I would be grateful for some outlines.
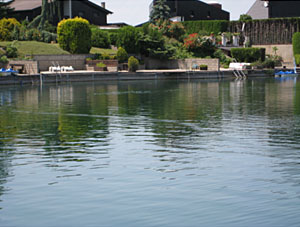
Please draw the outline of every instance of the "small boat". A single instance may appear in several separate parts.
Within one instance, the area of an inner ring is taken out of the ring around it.
[[[7,69],[3,68],[1,69],[0,70],[0,74],[2,74],[4,76],[17,75],[15,74],[19,72],[12,69]]]
[[[275,76],[281,76],[279,77],[290,76],[298,76],[298,75],[297,71],[292,71],[294,70],[290,71],[280,71],[275,73]]]
[[[280,77],[294,77],[298,76],[296,63],[294,58],[294,69],[289,71],[282,71],[282,70],[278,72],[275,73],[275,76]]]

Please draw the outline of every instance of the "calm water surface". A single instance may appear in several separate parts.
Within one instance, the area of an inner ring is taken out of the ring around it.
[[[130,226],[220,226],[237,227],[300,226],[300,81],[293,80],[270,80],[225,81],[220,82],[194,81],[154,81],[95,83],[86,84],[52,85],[40,87],[0,87],[0,226]]]

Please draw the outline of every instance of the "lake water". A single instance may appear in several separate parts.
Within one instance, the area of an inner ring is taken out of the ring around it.
[[[277,80],[277,79],[234,81],[139,81],[76,84],[14,87],[0,87],[0,226],[28,227],[55,226],[128,226],[132,227],[157,226],[192,226],[253,227],[300,226],[300,80],[292,79]]]

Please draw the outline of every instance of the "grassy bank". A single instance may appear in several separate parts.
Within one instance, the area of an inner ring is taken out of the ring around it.
[[[18,57],[20,58],[24,58],[25,56],[40,55],[59,55],[70,54],[70,53],[61,49],[58,44],[50,44],[41,42],[33,41],[14,41],[12,42],[0,42],[0,47],[2,46],[4,47],[8,45],[13,43],[16,48],[17,48],[18,52]],[[115,55],[117,51],[115,50],[109,49],[95,48],[93,47],[90,52],[92,54],[99,53],[104,54]]]

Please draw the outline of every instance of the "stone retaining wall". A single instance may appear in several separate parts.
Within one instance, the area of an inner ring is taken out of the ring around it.
[[[89,57],[91,57],[94,55],[35,55],[34,58],[38,63],[39,70],[42,71],[48,71],[50,66],[58,66],[56,65],[63,66],[71,66],[76,70],[86,70],[85,59]]]
[[[220,66],[219,59],[194,59],[174,60],[165,60],[151,59],[149,58],[145,60],[146,69],[177,69],[190,70],[193,68],[193,64],[198,66],[203,65],[207,65],[208,67],[208,71],[219,71]]]
[[[266,54],[269,55],[274,55],[273,47],[277,47],[277,49],[278,49],[276,53],[277,55],[282,57],[284,63],[289,63],[293,65],[294,58],[293,53],[293,46],[290,44],[283,45],[285,44],[279,45],[281,44],[275,45],[276,44],[272,45],[254,45],[251,47],[264,48],[266,49]]]

